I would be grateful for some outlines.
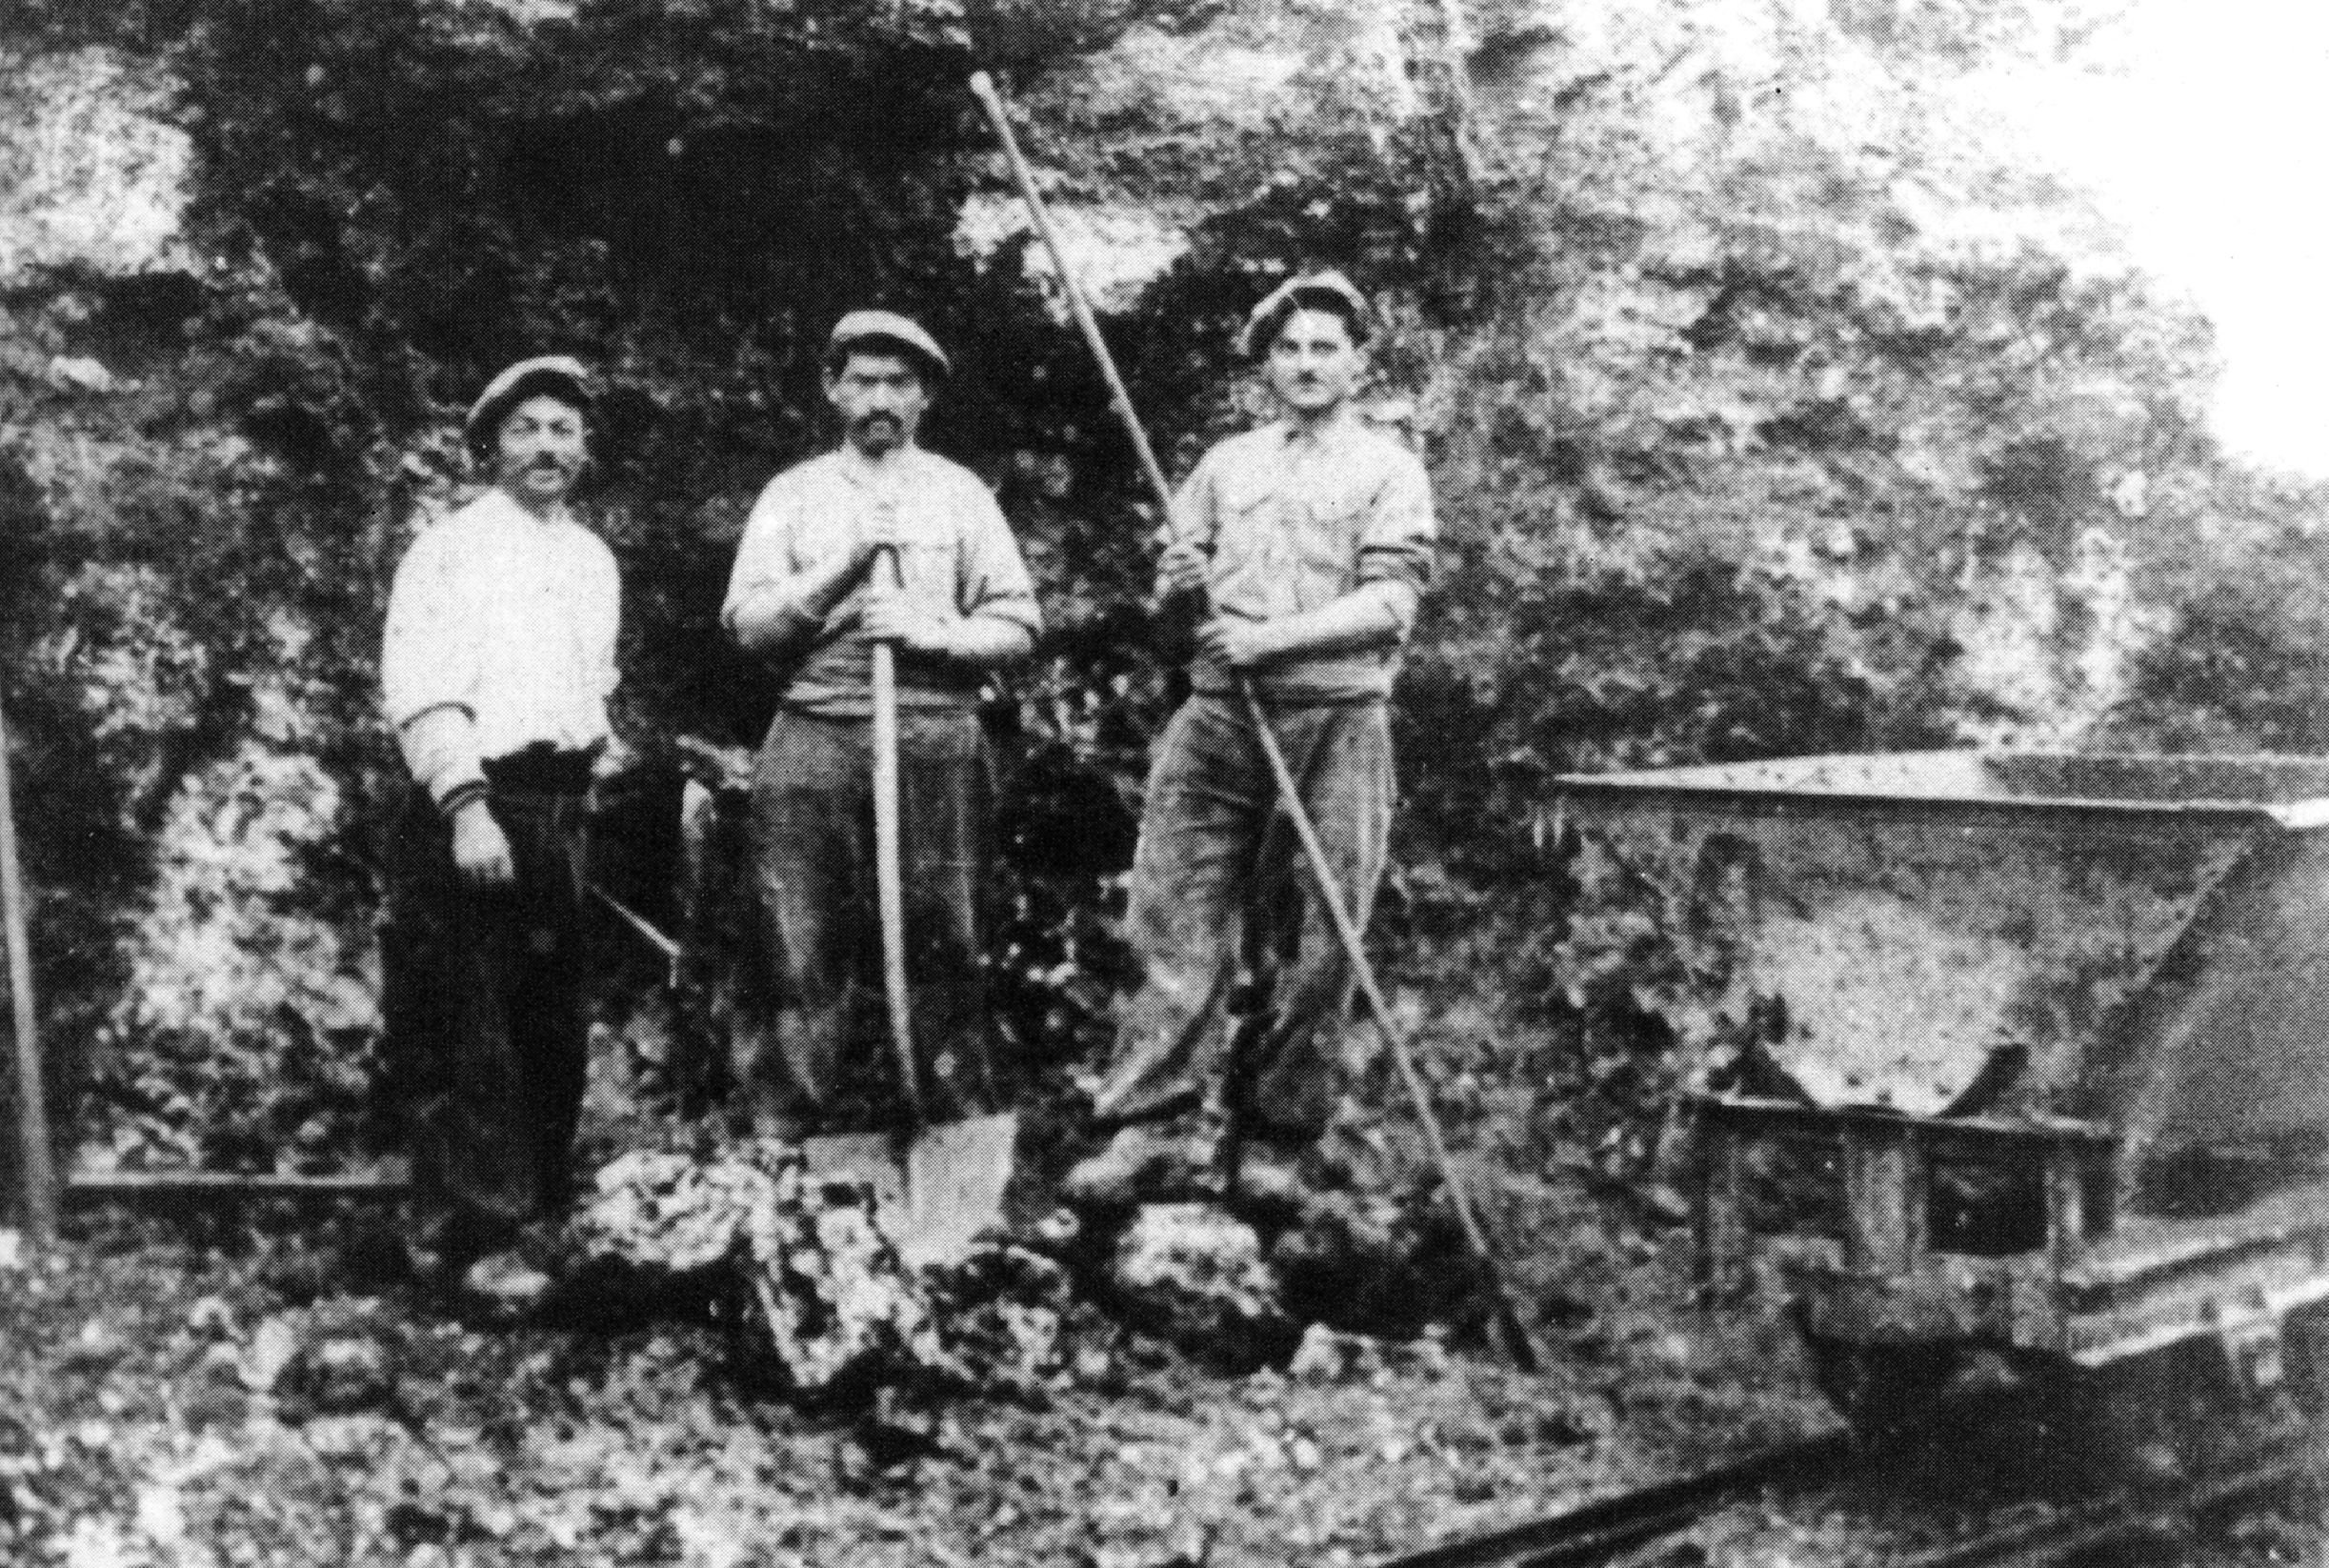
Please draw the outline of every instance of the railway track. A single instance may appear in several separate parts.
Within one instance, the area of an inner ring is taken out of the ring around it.
[[[2235,1502],[2258,1498],[2319,1476],[2322,1467],[2321,1433],[2312,1430],[2278,1442],[2239,1465],[2186,1482],[2136,1493],[2121,1491],[2055,1509],[2043,1517],[2013,1523],[1899,1559],[1897,1568],[2054,1568],[2081,1561],[2122,1560],[2103,1554],[2147,1543],[2179,1544],[2197,1517]]]
[[[1611,1561],[1627,1551],[1678,1532],[1724,1507],[1770,1490],[1794,1488],[1833,1477],[1837,1466],[1853,1464],[1857,1452],[1848,1434],[1840,1432],[1767,1451],[1734,1464],[1588,1503],[1563,1513],[1381,1561],[1376,1568],[1577,1568]]]
[[[1872,1460],[1870,1453],[1837,1434],[1775,1449],[1724,1467],[1584,1504],[1559,1514],[1379,1561],[1375,1568],[1597,1568],[1683,1531],[1728,1507],[1764,1494],[1831,1487]],[[2196,1517],[2235,1502],[2265,1496],[2321,1474],[2323,1435],[2309,1430],[2274,1443],[2241,1465],[2184,1482],[2135,1492],[2120,1489],[2073,1502],[2046,1504],[2038,1516],[2010,1518],[1969,1537],[1893,1558],[1897,1568],[2049,1568],[2104,1559],[2102,1553],[2144,1543],[2179,1541]]]

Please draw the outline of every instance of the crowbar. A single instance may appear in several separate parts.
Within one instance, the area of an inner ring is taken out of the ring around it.
[[[668,967],[667,985],[675,990],[679,983],[682,955],[681,945],[594,882],[590,882],[589,891],[666,960]]]

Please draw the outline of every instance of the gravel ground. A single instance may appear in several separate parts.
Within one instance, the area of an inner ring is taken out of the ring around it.
[[[1777,1315],[1750,1309],[1712,1317],[1689,1306],[1679,1234],[1645,1235],[1578,1194],[1542,1193],[1516,1280],[1556,1355],[1546,1375],[1523,1378],[1467,1347],[1316,1337],[1290,1367],[1226,1377],[1090,1315],[1071,1324],[1074,1352],[1049,1383],[1011,1401],[958,1399],[929,1420],[897,1421],[888,1408],[804,1411],[740,1386],[710,1329],[630,1314],[596,1325],[491,1331],[457,1322],[396,1283],[366,1282],[366,1245],[351,1222],[270,1233],[107,1219],[37,1260],[0,1251],[0,1561],[91,1568],[668,1564],[698,1568],[996,1563],[1130,1568],[1360,1564],[1710,1464],[1829,1426]],[[1874,1562],[2012,1498],[2014,1467],[1950,1470],[1945,1445],[1882,1496],[1835,1494],[1734,1509],[1645,1559],[1676,1568]],[[2244,1516],[2170,1558],[2212,1568],[2324,1560],[2318,1518]]]
[[[159,1565],[676,1563],[710,1568],[801,1564],[1043,1563],[1090,1568],[1371,1561],[1799,1434],[1826,1421],[1770,1317],[1709,1319],[1685,1308],[1676,1238],[1636,1236],[1579,1197],[1517,1271],[1558,1355],[1546,1376],[1523,1378],[1461,1347],[1317,1338],[1293,1367],[1228,1378],[1094,1318],[1074,1324],[1077,1352],[1048,1385],[1014,1401],[957,1400],[930,1422],[891,1422],[883,1411],[802,1411],[738,1386],[713,1332],[675,1320],[492,1331],[456,1322],[393,1283],[368,1284],[355,1227],[192,1236],[186,1227],[110,1219],[37,1260],[0,1255],[0,1536],[6,1560],[92,1568]]]

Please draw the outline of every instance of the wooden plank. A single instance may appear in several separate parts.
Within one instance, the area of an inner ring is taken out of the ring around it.
[[[1846,1128],[1843,1138],[1843,1170],[1847,1206],[1845,1244],[1847,1267],[1857,1272],[1895,1275],[1913,1273],[1924,1261],[1926,1222],[1925,1169],[1923,1159],[1914,1147],[1908,1122],[1893,1127],[1861,1124]]]
[[[251,1174],[189,1171],[76,1172],[68,1176],[64,1190],[69,1200],[82,1203],[187,1200],[239,1201],[275,1198],[352,1199],[399,1196],[411,1190],[410,1174],[400,1166],[387,1166],[376,1172],[351,1175]]]
[[[0,716],[0,925],[5,927],[5,962],[10,1000],[17,1178],[20,1186],[21,1218],[28,1237],[36,1247],[52,1243],[56,1233],[57,1196],[45,1097],[45,1078],[37,1033],[28,934],[29,920],[12,807],[9,737],[4,716]]]
[[[2107,1124],[2063,1117],[2038,1116],[2015,1119],[1977,1116],[1913,1117],[1898,1112],[1871,1107],[1817,1107],[1796,1101],[1701,1093],[1695,1099],[1702,1114],[1750,1127],[1825,1133],[1843,1125],[1863,1125],[1880,1129],[1913,1122],[1928,1144],[1940,1139],[1956,1140],[1956,1145],[1975,1150],[1986,1142],[2006,1145],[2067,1141],[2106,1146],[2118,1140],[2119,1134]]]
[[[2042,1163],[2046,1222],[2046,1250],[2056,1268],[2064,1270],[2078,1263],[2085,1255],[2087,1241],[2086,1214],[2086,1178],[2089,1163],[2075,1147],[2058,1146],[2047,1150]]]
[[[1748,1189],[1745,1140],[1727,1127],[1710,1123],[1701,1127],[1702,1152],[1695,1200],[1698,1253],[1698,1284],[1706,1305],[1737,1297],[1748,1277],[1752,1245],[1745,1209]]]

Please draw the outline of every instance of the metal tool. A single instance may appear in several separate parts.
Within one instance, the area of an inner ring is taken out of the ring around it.
[[[1535,1372],[1544,1359],[1515,1302],[1500,1261],[1489,1242],[1452,1155],[1409,1043],[1381,989],[1346,900],[1319,841],[1268,715],[1249,679],[1238,674],[1237,689],[1277,788],[1280,802],[1300,841],[1319,895],[1380,1034],[1396,1065],[1458,1224],[1490,1286],[1503,1346],[1516,1368]],[[993,79],[983,70],[973,73],[969,84],[995,131],[1034,225],[1051,255],[1071,312],[1109,389],[1113,407],[1134,447],[1142,472],[1169,526],[1173,513],[1170,489],[1081,288],[1053,228]]]
[[[898,714],[894,648],[878,640],[871,646],[871,748],[876,895],[886,1011],[906,1121],[895,1133],[815,1136],[804,1140],[804,1156],[811,1169],[850,1175],[871,1183],[904,1259],[919,1267],[959,1258],[978,1235],[1001,1222],[1003,1195],[1013,1173],[1018,1126],[1016,1113],[994,1113],[933,1124],[914,1044],[906,956],[901,850]],[[873,571],[887,573],[892,587],[903,587],[895,549],[885,547],[876,552]]]
[[[875,736],[876,856],[891,868],[886,876],[877,865],[877,894],[884,934],[885,987],[890,993],[892,1032],[911,1119],[900,1133],[816,1135],[802,1141],[803,1161],[813,1171],[862,1180],[874,1193],[876,1211],[888,1217],[902,1256],[920,1266],[957,1258],[976,1236],[1000,1220],[1002,1196],[1014,1165],[1017,1116],[1006,1112],[931,1125],[924,1116],[917,1067],[911,1052],[910,1018],[904,988],[902,885],[897,852],[896,735],[892,670],[892,719]],[[684,955],[680,943],[594,882],[589,892],[668,963],[674,985]],[[886,792],[879,781],[886,773],[891,784]]]
[[[592,883],[589,890],[631,930],[645,941],[665,959],[667,966],[666,986],[677,989],[683,952],[679,944],[596,883]]]

